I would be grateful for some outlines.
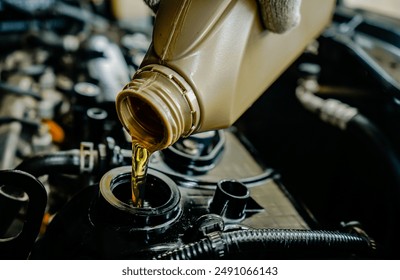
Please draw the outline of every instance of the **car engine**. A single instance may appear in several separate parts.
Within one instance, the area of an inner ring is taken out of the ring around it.
[[[66,0],[16,1],[0,0],[0,176],[0,259],[386,259],[399,257],[400,243],[396,235],[400,211],[400,163],[399,158],[400,128],[400,20],[338,3],[331,24],[231,128],[204,132],[181,139],[172,146],[152,154],[149,165],[145,207],[140,209],[129,208],[130,167],[132,160],[131,140],[118,119],[115,109],[115,96],[129,80],[139,66],[151,43],[153,14],[140,19],[121,20],[116,14],[111,1],[82,1]]]

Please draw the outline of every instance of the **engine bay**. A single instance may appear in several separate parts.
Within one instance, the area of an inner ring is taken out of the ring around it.
[[[232,127],[223,130],[203,132],[181,139],[169,148],[154,153],[150,160],[146,207],[140,210],[129,208],[128,196],[132,152],[130,138],[117,118],[114,98],[138,68],[151,43],[152,15],[139,25],[120,20],[115,15],[109,1],[2,1],[0,5],[0,220],[0,259],[377,259],[398,259],[400,246],[396,233],[400,210],[399,120],[400,116],[400,20],[338,4],[332,23]],[[322,103],[327,100],[337,100],[310,113],[297,93],[304,89]],[[325,111],[350,111],[351,120],[344,124]]]

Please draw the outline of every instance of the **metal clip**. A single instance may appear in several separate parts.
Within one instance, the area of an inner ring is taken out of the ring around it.
[[[80,147],[80,172],[83,173],[88,172],[88,173],[92,171],[94,167],[94,155],[93,157],[94,144],[90,142],[81,142]]]

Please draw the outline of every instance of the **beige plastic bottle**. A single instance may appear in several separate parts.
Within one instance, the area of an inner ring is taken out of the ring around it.
[[[140,68],[135,74],[131,81],[117,96],[116,105],[119,118],[132,137],[151,152],[166,148],[182,137],[188,136],[193,133],[224,128],[228,127],[234,123],[304,50],[308,44],[322,32],[330,22],[335,4],[335,0],[302,0],[301,19],[299,26],[284,34],[275,34],[263,29],[255,0],[169,0],[161,2],[155,21],[152,44]]]

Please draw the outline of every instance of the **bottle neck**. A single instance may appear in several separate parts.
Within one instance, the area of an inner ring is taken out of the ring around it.
[[[145,148],[152,152],[166,148],[176,142],[179,138],[188,136],[198,128],[200,119],[200,108],[196,97],[190,85],[177,73],[171,69],[161,65],[149,65],[136,72],[131,82],[125,86],[123,90],[118,94],[116,101],[116,107],[118,116],[122,124],[132,137],[136,141]]]

